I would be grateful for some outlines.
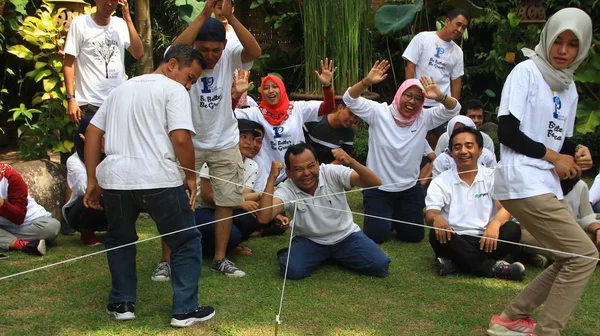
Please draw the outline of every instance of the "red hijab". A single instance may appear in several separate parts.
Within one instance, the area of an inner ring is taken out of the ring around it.
[[[286,92],[286,88],[281,79],[276,76],[271,75],[267,75],[261,82],[261,98],[262,100],[259,106],[264,118],[272,125],[276,126],[281,124],[283,122],[288,118],[291,107],[288,96]],[[265,84],[267,80],[271,80],[279,88],[280,92],[280,98],[279,103],[273,106],[267,103],[265,97]]]

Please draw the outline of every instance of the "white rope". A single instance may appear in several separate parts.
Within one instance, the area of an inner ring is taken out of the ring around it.
[[[290,232],[290,238],[287,253],[285,269],[280,301],[278,314],[276,316],[275,320],[276,324],[275,329],[275,336],[277,336],[278,331],[278,327],[281,322],[280,318],[282,310],[283,303],[285,292],[285,288],[287,277],[289,263],[291,252],[291,248],[293,237],[294,225],[291,225]],[[295,220],[295,214],[296,216],[298,206],[298,202],[294,202],[294,208],[293,217]]]

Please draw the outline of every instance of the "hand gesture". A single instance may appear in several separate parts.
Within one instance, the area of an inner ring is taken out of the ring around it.
[[[580,167],[582,171],[586,170],[591,169],[593,165],[593,161],[588,147],[581,145],[580,144],[579,148],[575,154],[575,164]]]
[[[68,115],[69,119],[76,123],[78,123],[81,121],[82,113],[80,108],[78,104],[75,99],[69,99],[68,102]]]
[[[384,80],[387,76],[386,72],[390,67],[390,63],[386,60],[380,61],[376,61],[369,73],[366,77],[362,80],[363,84],[368,86],[379,83]]]
[[[444,95],[439,88],[435,81],[432,77],[425,77],[425,76],[420,78],[420,82],[423,88],[423,92],[426,98],[431,99],[438,101],[439,101],[444,98]]]
[[[249,83],[250,71],[245,71],[242,69],[237,69],[236,72],[237,75],[235,76],[232,91],[234,98],[239,99],[245,91],[246,92],[253,84],[252,80]]]
[[[445,244],[446,242],[451,240],[452,234],[455,234],[445,218],[440,215],[434,216],[433,226],[436,230],[435,229],[436,240],[438,240],[441,244]],[[438,231],[437,229],[442,229]]]
[[[290,221],[289,221],[288,217],[285,216],[281,214],[277,214],[274,219],[276,224],[282,228],[286,229],[289,228]]]
[[[561,180],[570,179],[581,175],[581,169],[575,162],[575,158],[569,155],[557,154],[557,159],[552,162],[555,166],[555,170]]]
[[[499,233],[500,226],[495,223],[490,223],[484,232],[480,240],[479,245],[480,250],[482,250],[486,253],[490,253],[496,250],[497,248]]]
[[[240,208],[249,213],[254,217],[256,218],[256,212],[253,212],[259,209],[259,204],[257,203],[259,202],[247,200],[249,201],[244,201],[241,205],[240,203]]]
[[[97,210],[103,210],[103,209],[99,202],[100,197],[102,193],[102,189],[96,184],[88,184],[86,190],[86,192],[83,199],[83,203],[86,208],[91,208]]]
[[[345,166],[351,166],[354,162],[355,160],[342,149],[340,148],[336,148],[331,150],[332,154],[336,161]]]
[[[329,60],[330,59],[326,58],[324,63],[322,59],[320,62],[321,68],[321,73],[320,73],[316,70],[315,69],[315,74],[316,74],[323,85],[324,86],[330,86],[333,75],[337,69],[337,67],[333,68],[333,60],[329,61]]]
[[[269,178],[274,178],[276,179],[279,175],[284,166],[283,162],[279,161],[273,161],[270,173]]]
[[[213,12],[216,5],[217,0],[207,0],[203,9],[199,16],[201,16],[205,19],[207,19],[211,17]],[[225,5],[226,0],[223,4],[223,8]],[[223,10],[223,14],[225,17],[225,13]]]
[[[222,15],[230,22],[233,17],[233,10],[232,1],[230,0],[223,0],[222,9]]]
[[[128,22],[131,22],[132,20],[130,12],[130,9],[127,0],[118,0],[118,3],[121,7],[122,5],[122,11],[123,19]]]

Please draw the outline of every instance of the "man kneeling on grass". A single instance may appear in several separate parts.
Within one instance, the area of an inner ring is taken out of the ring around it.
[[[439,275],[443,276],[459,271],[485,277],[493,277],[517,280],[523,280],[525,273],[525,267],[519,262],[510,264],[502,260],[505,256],[516,249],[516,245],[497,241],[519,242],[521,235],[519,225],[509,220],[510,215],[499,202],[491,198],[491,189],[494,183],[493,170],[477,164],[483,148],[483,139],[480,132],[470,127],[462,127],[455,130],[450,137],[449,145],[456,167],[442,173],[430,183],[426,200],[426,223],[434,228],[430,230],[429,241],[435,253]]]
[[[313,270],[320,264],[327,260],[332,259],[344,266],[363,274],[383,277],[387,275],[390,259],[372,240],[367,237],[353,221],[344,191],[348,190],[355,186],[362,187],[373,187],[381,185],[381,180],[370,170],[340,149],[332,149],[333,157],[344,165],[319,164],[314,149],[305,143],[290,146],[284,156],[287,175],[289,179],[280,184],[274,192],[274,183],[284,165],[278,161],[273,162],[264,192],[260,199],[259,204],[262,210],[258,212],[258,220],[262,223],[268,223],[278,214],[285,210],[293,211],[296,205],[292,201],[297,201],[297,211],[291,224],[295,230],[290,251],[281,250],[278,254],[281,276],[285,275],[286,261],[290,252],[287,279],[295,280],[310,276]]]

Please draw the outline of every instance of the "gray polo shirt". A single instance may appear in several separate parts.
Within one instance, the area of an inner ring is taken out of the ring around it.
[[[343,240],[351,234],[360,230],[359,226],[353,222],[353,218],[344,191],[351,189],[351,179],[352,169],[339,165],[322,164],[320,168],[318,185],[314,197],[302,191],[289,179],[280,184],[273,195],[285,202],[302,200],[292,222],[295,235],[305,237],[319,244],[326,245],[333,245]],[[286,203],[285,208],[290,211],[294,210],[295,205],[291,203]],[[323,208],[324,207],[343,210],[341,211]]]

